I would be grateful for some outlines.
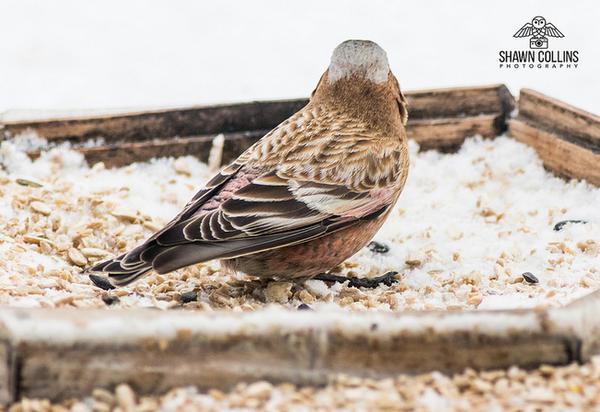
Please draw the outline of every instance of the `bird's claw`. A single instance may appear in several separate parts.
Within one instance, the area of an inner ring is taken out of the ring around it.
[[[351,287],[375,288],[382,284],[389,286],[399,281],[395,276],[399,273],[395,271],[390,271],[380,276],[372,278],[353,278],[325,273],[316,276],[312,279],[331,282],[343,283],[349,281],[348,286]]]

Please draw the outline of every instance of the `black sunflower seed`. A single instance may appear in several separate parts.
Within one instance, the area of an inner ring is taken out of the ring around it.
[[[539,281],[537,277],[530,272],[524,272],[522,275],[522,276],[526,282],[533,284],[535,284],[539,283]]]
[[[181,302],[183,303],[187,303],[192,302],[197,300],[197,292],[193,291],[189,291],[181,294]]]
[[[102,296],[102,299],[105,304],[109,306],[115,304],[119,303],[119,301],[120,301],[118,297],[113,295],[106,294]]]
[[[371,241],[367,246],[370,251],[374,253],[384,254],[388,252],[390,248],[386,245],[375,241]]]
[[[565,225],[570,224],[580,224],[578,223],[584,224],[588,223],[587,221],[583,220],[563,220],[565,221],[561,221],[555,224],[553,230],[555,231],[559,231],[563,229]]]

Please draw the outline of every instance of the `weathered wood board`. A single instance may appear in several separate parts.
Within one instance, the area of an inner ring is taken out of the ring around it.
[[[84,154],[90,163],[102,161],[108,166],[119,166],[159,156],[178,156],[190,154],[198,156],[202,160],[206,160],[212,139],[216,134],[223,133],[225,138],[223,162],[230,161],[270,130],[306,104],[306,99],[244,103],[227,105],[198,107],[65,119],[7,122],[0,126],[5,138],[30,130],[54,143],[69,141],[76,145],[91,139],[102,139],[103,143],[94,147],[82,147],[78,149]],[[461,145],[465,138],[477,134],[492,138],[505,130],[505,120],[514,107],[514,101],[504,84],[480,87],[442,89],[408,92],[409,112],[408,135],[421,144],[422,149],[455,150]],[[40,153],[32,152],[33,158]]]
[[[530,89],[522,89],[518,104],[518,116],[508,120],[509,135],[526,144],[530,145],[535,149],[547,168],[559,175],[569,178],[584,179],[595,185],[600,185],[600,117],[586,112]]]
[[[575,361],[585,361],[598,350],[600,323],[596,314],[600,306],[600,291],[562,308],[534,310],[473,311],[469,312],[359,313],[297,311],[274,309],[250,313],[131,310],[73,309],[1,309],[0,326],[7,346],[0,353],[4,370],[0,367],[0,400],[6,402],[22,397],[48,398],[54,400],[85,396],[98,387],[110,388],[127,381],[139,394],[161,393],[177,385],[195,385],[201,388],[230,388],[240,381],[262,380],[317,385],[325,384],[331,376],[340,373],[363,377],[384,378],[403,373],[419,373],[434,370],[450,373],[469,367],[479,369],[505,368],[515,364],[526,368],[546,364],[562,365]]]

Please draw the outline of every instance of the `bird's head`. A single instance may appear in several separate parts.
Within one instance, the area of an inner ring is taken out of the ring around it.
[[[377,103],[389,103],[397,106],[400,112],[402,122],[406,124],[407,114],[407,107],[406,100],[402,94],[397,80],[390,70],[386,52],[374,42],[366,40],[347,40],[336,47],[333,52],[329,67],[322,76],[311,97],[318,99],[332,99],[347,106],[357,108],[362,111],[379,109]]]
[[[351,77],[360,77],[376,84],[380,84],[386,82],[390,71],[386,53],[382,48],[372,41],[364,40],[347,40],[336,47],[333,52],[328,72],[328,80],[332,82]]]
[[[544,17],[540,16],[537,16],[532,19],[532,24],[535,28],[539,29],[544,27],[546,25],[546,21]]]

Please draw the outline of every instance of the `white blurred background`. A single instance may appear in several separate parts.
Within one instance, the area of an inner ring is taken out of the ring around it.
[[[294,1],[143,1],[105,0],[99,1],[63,0],[48,1],[2,0],[0,4],[0,111],[6,119],[25,110],[72,110],[158,107],[308,96],[326,67],[332,50],[341,41],[351,38],[372,39],[386,49],[393,69],[405,90],[505,82],[514,94],[522,87],[531,87],[590,111],[600,114],[600,2],[596,0],[572,1],[410,1]],[[498,69],[499,49],[527,49],[528,39],[514,39],[511,35],[535,15],[543,15],[566,35],[565,39],[550,39],[551,48],[580,50],[579,69],[542,70]]]

